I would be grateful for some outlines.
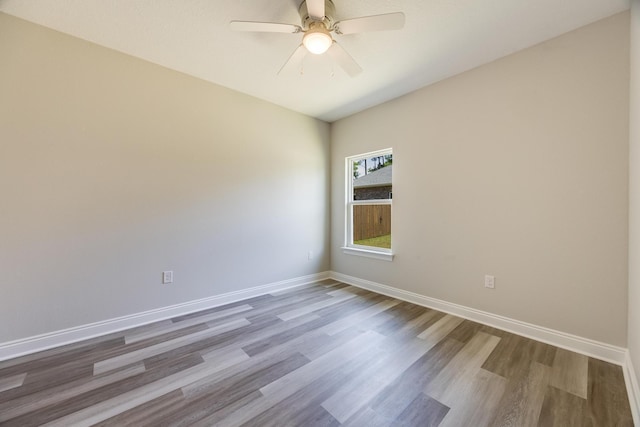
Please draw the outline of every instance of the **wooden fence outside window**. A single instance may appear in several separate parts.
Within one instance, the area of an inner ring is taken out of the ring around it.
[[[353,205],[353,241],[362,240],[387,235],[391,233],[391,205]]]

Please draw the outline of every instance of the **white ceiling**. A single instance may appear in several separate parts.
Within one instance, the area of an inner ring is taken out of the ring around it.
[[[299,24],[298,7],[301,0],[0,0],[1,11],[146,60],[274,103],[330,122],[546,40],[629,8],[629,0],[334,0],[337,20],[401,11],[407,16],[403,30],[334,36],[365,71],[351,79],[325,55],[307,55],[302,64],[277,75],[278,70],[301,41],[301,34],[231,32],[228,23],[232,20],[263,21]]]

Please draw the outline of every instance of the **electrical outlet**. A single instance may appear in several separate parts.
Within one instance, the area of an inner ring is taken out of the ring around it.
[[[162,283],[164,284],[168,284],[173,283],[173,271],[163,271],[162,274]]]
[[[494,289],[495,287],[495,277],[490,275],[485,275],[485,285],[483,285],[487,288]]]
[[[313,253],[312,251],[308,251],[308,261],[311,261],[313,258]]]

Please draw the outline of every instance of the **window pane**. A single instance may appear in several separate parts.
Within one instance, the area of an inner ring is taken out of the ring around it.
[[[353,205],[353,243],[357,245],[371,246],[375,247],[391,249],[391,205],[386,204],[382,205]]]
[[[353,162],[353,200],[362,200],[391,199],[392,189],[392,154],[362,159]]]

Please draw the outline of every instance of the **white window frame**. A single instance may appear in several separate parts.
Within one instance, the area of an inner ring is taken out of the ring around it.
[[[344,246],[342,247],[343,253],[351,255],[361,256],[388,261],[392,261],[394,256],[393,251],[393,237],[392,240],[392,249],[353,244],[353,206],[358,205],[388,205],[392,206],[392,199],[354,200],[353,177],[353,163],[363,159],[387,155],[393,155],[392,147],[387,149],[379,150],[347,157],[345,160],[345,186],[345,235]]]

